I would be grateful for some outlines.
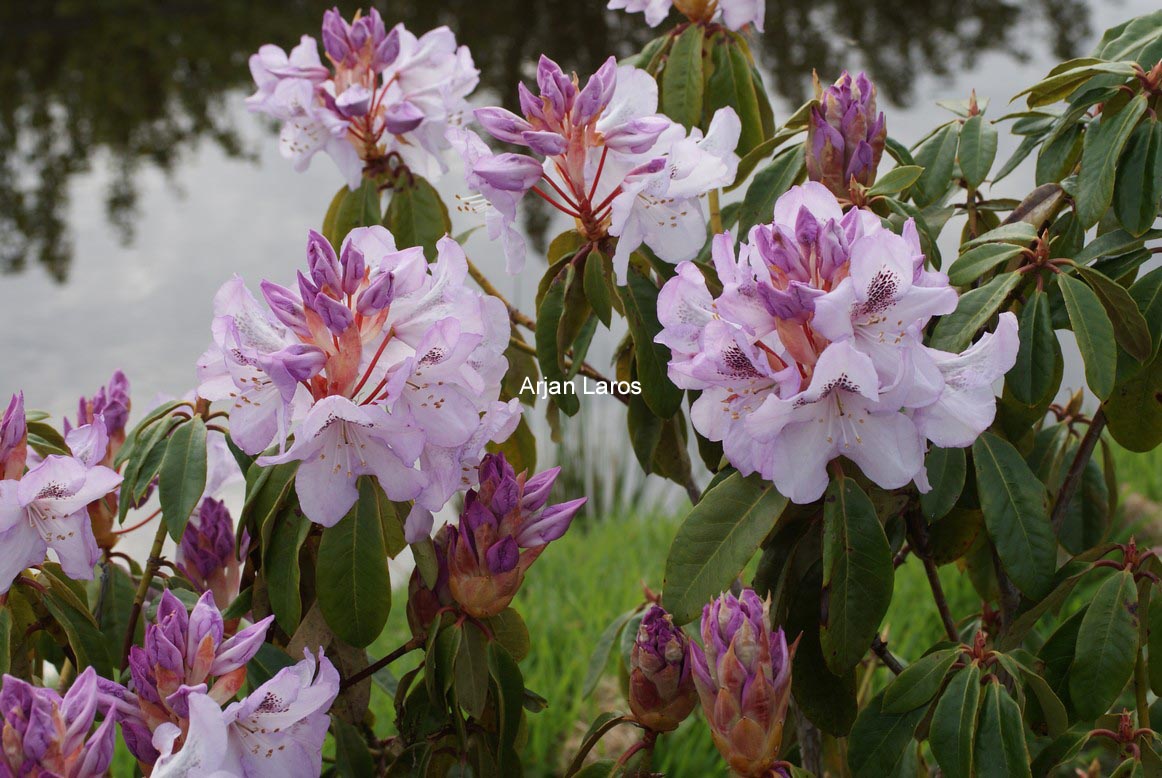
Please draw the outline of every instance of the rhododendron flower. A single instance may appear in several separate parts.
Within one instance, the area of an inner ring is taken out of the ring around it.
[[[231,637],[226,637],[224,623],[211,592],[205,593],[188,615],[183,603],[167,590],[158,601],[156,621],[146,627],[143,647],[132,646],[128,661],[133,690],[121,689],[110,683],[103,686],[103,698],[121,724],[130,750],[138,760],[150,765],[157,759],[157,753],[144,733],[156,731],[162,724],[171,723],[183,726],[189,719],[189,697],[194,694],[206,694],[220,704],[231,701],[245,682],[247,664],[261,646],[273,616],[241,630]]]
[[[100,556],[87,511],[89,504],[101,499],[117,488],[121,481],[120,475],[105,466],[91,466],[74,457],[51,455],[19,478],[0,481],[0,574],[0,593],[7,592],[13,581],[27,566],[42,563],[48,550],[52,549],[66,574],[72,579],[93,579],[93,568]]]
[[[202,498],[197,510],[187,525],[177,550],[176,561],[178,569],[200,592],[211,592],[215,601],[224,604],[231,602],[238,594],[241,575],[242,561],[250,537],[245,532],[241,548],[236,549],[235,526],[225,502],[211,497]]]
[[[713,298],[698,267],[686,262],[659,295],[660,342],[672,349],[668,375],[679,387],[703,391],[691,409],[694,426],[711,440],[722,441],[727,459],[744,474],[759,472],[795,503],[817,500],[828,486],[827,462],[842,455],[854,461],[871,480],[886,488],[900,488],[912,480],[927,490],[923,459],[926,439],[942,446],[967,446],[992,422],[996,409],[991,384],[1013,365],[1018,345],[1013,314],[1002,314],[996,333],[959,356],[924,347],[923,328],[932,317],[954,311],[958,297],[943,274],[926,270],[915,227],[909,221],[900,236],[888,231],[876,216],[856,208],[843,213],[836,198],[821,184],[812,182],[786,192],[776,203],[773,223],[755,227],[736,253],[729,234],[715,236],[711,253],[724,292]]]
[[[852,181],[866,187],[874,183],[877,169],[886,143],[886,126],[883,112],[876,111],[876,87],[863,72],[854,77],[845,70],[838,80],[819,95],[819,104],[811,110],[805,154],[806,169],[811,180],[821,182],[838,197],[848,197]]]
[[[63,698],[52,689],[35,687],[20,679],[4,674],[0,687],[0,776],[59,776],[63,778],[99,778],[106,774],[113,758],[115,731],[113,718],[108,717],[93,731],[98,705],[98,680],[95,670],[90,667],[81,672]]]
[[[358,476],[373,475],[391,500],[417,500],[408,524],[409,540],[430,532],[432,511],[440,509],[452,494],[475,484],[475,469],[488,442],[506,439],[519,421],[519,402],[498,402],[510,327],[504,303],[466,287],[467,263],[461,247],[448,237],[439,242],[437,262],[429,266],[421,248],[397,250],[391,233],[379,226],[352,230],[337,255],[325,238],[312,232],[308,242],[309,274],[299,274],[297,291],[264,281],[261,288],[269,309],[260,305],[237,277],[225,285],[216,299],[215,345],[201,360],[199,393],[210,400],[232,399],[231,434],[241,448],[254,455],[293,434],[293,445],[258,459],[262,466],[297,461],[296,488],[303,511],[313,521],[331,527],[348,512],[358,497]]]
[[[99,421],[105,434],[106,444],[99,463],[111,467],[117,453],[125,441],[126,431],[131,405],[129,380],[122,371],[117,370],[113,374],[108,384],[99,388],[91,398],[83,397],[79,400],[75,426],[66,418],[63,422],[63,429],[67,439],[70,432],[75,429],[94,424]],[[74,455],[79,456],[76,447],[69,444]]]
[[[27,438],[27,425],[22,392],[13,395],[0,421],[0,479],[17,479],[23,474],[28,455]]]
[[[376,9],[347,23],[335,8],[324,14],[322,38],[329,65],[322,64],[315,39],[305,35],[289,54],[277,46],[264,44],[250,59],[250,70],[259,90],[246,100],[249,109],[281,120],[280,153],[295,163],[296,170],[305,170],[314,154],[322,150],[334,159],[352,189],[358,186],[366,168],[374,174],[387,172],[386,161],[395,154],[413,171],[432,178],[447,169],[441,155],[448,147],[446,132],[466,106],[465,100],[480,80],[467,47],[457,45],[453,32],[443,26],[418,38],[400,24],[388,31]]]
[[[742,128],[739,119],[730,107],[717,111],[704,138],[700,129],[687,131],[657,111],[658,97],[656,81],[642,69],[619,67],[611,56],[581,88],[577,75],[567,76],[556,63],[542,55],[537,71],[538,97],[522,84],[518,86],[523,117],[498,107],[475,110],[476,121],[495,139],[527,148],[531,154],[493,153],[469,130],[454,131],[450,137],[465,162],[468,186],[480,195],[465,202],[468,209],[486,206],[490,238],[502,240],[510,273],[518,273],[524,265],[524,242],[514,228],[517,201],[531,191],[576,220],[579,233],[591,242],[607,236],[620,236],[613,260],[619,281],[624,284],[630,254],[644,242],[665,260],[675,262],[693,258],[705,239],[706,222],[699,196],[733,181],[739,160],[734,151]]]
[[[670,615],[660,607],[655,605],[650,607],[642,619],[631,653],[628,686],[628,700],[636,721],[651,730],[658,732],[673,731],[691,713],[697,701],[690,655],[690,641],[680,627],[675,626]]]
[[[174,751],[184,732],[174,724],[163,724],[154,732],[153,745],[160,753],[152,778],[183,778],[187,776],[282,776],[286,778],[313,778],[321,773],[323,744],[330,722],[329,710],[339,691],[339,676],[332,664],[319,652],[317,661],[307,649],[303,661],[283,669],[245,698],[222,710],[214,700],[201,692],[188,695],[189,723],[179,750]]]
[[[728,592],[704,607],[701,623],[702,646],[691,644],[694,681],[716,746],[734,773],[745,778],[760,778],[770,775],[777,763],[791,691],[791,665],[796,646],[788,647],[782,628],[772,630],[769,613],[769,602],[764,602],[752,589],[745,589],[739,598]]]
[[[647,24],[651,27],[656,27],[664,21],[673,6],[690,21],[707,23],[718,22],[733,30],[740,30],[752,23],[759,32],[763,31],[765,12],[765,0],[610,0],[607,7],[614,10],[624,10],[630,13],[644,13]]]
[[[489,454],[479,465],[479,489],[468,491],[458,524],[449,531],[447,550],[448,584],[451,594],[467,613],[478,618],[493,616],[507,608],[520,586],[527,570],[551,542],[561,537],[587,498],[547,506],[548,497],[560,468],[555,468],[530,477],[524,472],[518,475],[502,454]]]

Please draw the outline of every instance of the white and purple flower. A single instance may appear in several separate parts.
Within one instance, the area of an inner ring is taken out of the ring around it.
[[[691,22],[720,23],[732,30],[739,31],[752,24],[758,32],[762,32],[765,18],[765,0],[609,0],[608,8],[612,10],[624,10],[628,13],[643,13],[647,24],[651,27],[656,27],[666,19],[673,6]]]

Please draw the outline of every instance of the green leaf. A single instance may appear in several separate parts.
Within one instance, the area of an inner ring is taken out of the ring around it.
[[[823,578],[820,641],[824,656],[830,668],[837,675],[855,666],[865,654],[891,601],[894,577],[892,552],[872,502],[853,479],[841,478],[831,482],[824,499]]]
[[[588,697],[595,689],[607,665],[615,643],[628,622],[638,611],[630,610],[618,616],[604,629],[599,638],[589,659],[586,675],[582,687],[582,697]]]
[[[337,717],[332,717],[332,731],[335,742],[335,773],[343,778],[358,778],[375,774],[375,763],[365,740],[357,728]]]
[[[91,665],[98,674],[107,677],[112,677],[113,665],[103,636],[95,624],[92,616],[86,611],[80,611],[54,588],[46,592],[41,601],[65,634],[76,660],[76,668],[79,673]]]
[[[1002,225],[983,234],[978,237],[964,243],[961,247],[961,251],[992,243],[1002,243],[1011,244],[1023,247],[1027,246],[1037,238],[1037,228],[1024,220]]]
[[[681,124],[688,130],[699,125],[703,111],[703,28],[699,25],[691,25],[675,39],[662,73],[660,94],[662,111],[673,120]]]
[[[359,499],[348,514],[335,525],[324,530],[319,547],[316,571],[316,591],[319,607],[327,623],[339,638],[352,646],[365,647],[375,640],[382,631],[391,608],[391,591],[384,536],[374,492],[377,487],[370,477],[364,476],[359,479]]]
[[[596,315],[607,328],[611,326],[612,316],[612,298],[608,280],[611,269],[607,269],[608,260],[595,248],[586,256],[583,280],[583,285],[585,296]]]
[[[520,662],[527,656],[531,648],[530,635],[523,619],[518,611],[510,607],[500,613],[484,620],[493,636],[493,642],[503,647],[515,662]]]
[[[1128,380],[1117,385],[1109,398],[1103,406],[1106,416],[1110,433],[1117,442],[1131,451],[1146,453],[1162,443],[1162,351],[1138,373]]]
[[[859,714],[848,738],[848,762],[855,778],[880,778],[897,774],[901,764],[914,744],[913,737],[916,729],[926,712],[927,707],[919,707],[901,712],[888,711],[884,702],[886,693],[873,698]]]
[[[1068,726],[1068,714],[1063,704],[1049,684],[1042,676],[1023,664],[1018,664],[1018,668],[1026,685],[1035,695],[1041,708],[1047,727],[1048,734],[1052,737],[1056,737],[1065,732]]]
[[[489,678],[488,642],[479,627],[471,621],[466,621],[459,628],[462,634],[454,666],[455,683],[454,687],[457,701],[473,718],[479,719],[483,713],[486,704]]]
[[[519,758],[516,751],[523,715],[524,681],[516,661],[499,643],[493,642],[488,645],[488,657],[490,673],[495,682],[498,700],[498,712],[499,766],[501,775],[521,775]]]
[[[160,467],[158,488],[161,508],[168,533],[175,542],[179,542],[190,517],[205,491],[207,472],[206,426],[201,417],[195,416],[178,427],[171,435]]]
[[[1056,541],[1047,514],[1045,488],[1029,468],[1021,454],[1007,441],[986,431],[973,445],[973,456],[982,510],[985,517],[986,527],[1006,572],[1020,590],[1031,598],[1038,598],[1046,593],[1051,584],[1056,565]]]
[[[1027,406],[1040,407],[1050,402],[1057,391],[1060,383],[1060,372],[1057,367],[1063,363],[1060,345],[1053,328],[1048,294],[1035,290],[1030,293],[1019,315],[1019,347],[1014,367],[1005,377],[1006,386],[1014,399]]]
[[[275,521],[269,545],[264,554],[262,569],[267,581],[267,594],[278,625],[288,634],[293,634],[299,623],[302,615],[302,604],[300,592],[301,569],[299,562],[299,553],[313,524],[296,510],[288,510],[281,513]]]
[[[1150,686],[1156,696],[1161,696],[1162,688],[1162,598],[1152,597],[1149,607],[1148,620],[1149,627],[1148,648],[1148,671]]]
[[[553,279],[537,309],[536,334],[537,357],[545,382],[557,382],[563,390],[552,395],[551,402],[568,415],[574,415],[581,409],[577,395],[567,390],[564,369],[564,355],[559,351],[557,333],[559,323],[565,312],[565,293],[573,274],[572,264],[565,264]]]
[[[1111,346],[1114,341],[1113,327],[1097,295],[1085,284],[1065,274],[1060,274],[1058,280],[1069,317],[1084,363],[1087,383],[1096,396],[1103,400],[1109,397],[1114,385],[1117,353]]]
[[[957,647],[932,652],[910,665],[888,685],[884,692],[882,708],[885,713],[902,713],[925,706],[932,700],[941,689],[945,677],[953,664],[961,656],[961,649]]]
[[[369,179],[364,179],[356,190],[341,189],[329,209],[323,224],[323,236],[338,250],[348,233],[355,228],[380,224],[380,199],[376,183]],[[331,208],[335,209],[332,217]]]
[[[719,108],[730,107],[741,121],[741,132],[736,152],[741,158],[764,141],[764,130],[760,107],[759,98],[751,71],[751,64],[743,48],[746,43],[736,40],[732,33],[725,33],[708,39],[709,56],[712,69],[705,83],[704,114],[708,121]]]
[[[980,114],[969,117],[960,129],[958,159],[965,181],[974,189],[978,189],[987,177],[996,156],[998,141],[998,135],[995,127]]]
[[[660,418],[667,419],[674,415],[680,408],[684,393],[670,381],[668,376],[669,348],[653,341],[661,329],[657,314],[658,289],[654,282],[631,266],[628,272],[628,284],[618,289],[624,305],[626,318],[634,342],[637,370],[642,386],[642,397],[653,413]]]
[[[1020,276],[1014,273],[1008,273],[999,276],[982,286],[962,295],[954,312],[940,319],[931,337],[929,345],[937,349],[959,353],[970,344],[979,330],[985,326],[1000,309],[1021,280]]]
[[[1112,324],[1118,343],[1136,359],[1143,362],[1149,359],[1154,350],[1149,326],[1128,290],[1104,274],[1086,266],[1078,266],[1076,269],[1079,276],[1088,283],[1104,306]]]
[[[1018,93],[1013,99],[1028,94],[1027,104],[1031,108],[1051,104],[1067,97],[1096,75],[1111,74],[1127,77],[1133,75],[1133,69],[1128,62],[1104,62],[1095,58],[1078,58],[1060,64],[1051,71],[1048,77]],[[1117,59],[1117,57],[1106,57],[1106,59]]]
[[[282,669],[292,666],[296,662],[284,650],[270,643],[263,643],[253,658],[247,664],[246,680],[251,690],[255,689],[267,682]]]
[[[913,187],[913,201],[920,207],[926,206],[938,200],[949,188],[954,169],[958,144],[959,128],[958,122],[951,122],[937,130],[916,148],[914,155],[917,164],[926,168]]]
[[[742,157],[739,163],[735,181],[723,189],[724,193],[732,191],[744,183],[760,162],[770,157],[774,151],[790,139],[801,133],[802,129],[794,129],[784,128],[752,149]]]
[[[971,778],[975,775],[973,771],[973,747],[978,706],[980,695],[980,671],[974,663],[954,675],[937,703],[930,726],[929,741],[933,756],[946,776],[950,778]]]
[[[1076,653],[1069,672],[1070,696],[1078,713],[1083,719],[1092,720],[1107,712],[1116,701],[1133,674],[1138,642],[1137,592],[1131,571],[1120,571],[1104,580],[1092,597],[1078,632]]]
[[[1129,232],[1135,235],[1142,235],[1154,224],[1159,212],[1159,201],[1162,197],[1162,121],[1156,120],[1141,122],[1131,136],[1117,168],[1114,195],[1114,209],[1118,219]]]
[[[837,737],[844,737],[850,732],[858,714],[857,691],[854,669],[837,676],[831,672],[825,660],[819,643],[819,604],[817,592],[822,581],[816,571],[799,583],[797,594],[791,601],[785,629],[789,635],[800,634],[792,669],[792,694],[801,712],[822,731]]]
[[[905,165],[896,167],[877,179],[875,183],[870,187],[867,193],[869,197],[884,195],[897,194],[915,183],[923,172],[924,168],[916,165]]]
[[[933,488],[930,492],[920,495],[920,503],[923,514],[931,522],[946,516],[961,495],[965,484],[966,472],[966,460],[964,448],[941,448],[933,445],[926,456],[926,469]]]
[[[959,256],[949,269],[949,279],[956,286],[966,286],[976,281],[986,273],[1016,257],[1022,253],[1024,247],[1005,243],[986,243],[970,249]]]
[[[797,144],[777,155],[771,163],[756,173],[744,197],[739,220],[738,231],[739,235],[747,235],[752,227],[757,224],[772,221],[775,201],[799,180],[804,170],[804,155],[802,146]]]
[[[409,174],[410,180],[402,182],[398,181],[393,189],[383,222],[393,235],[399,249],[421,245],[429,262],[436,259],[436,243],[451,231],[451,222],[447,208],[434,187],[424,178]]]
[[[1096,224],[1109,207],[1113,197],[1115,178],[1120,158],[1134,128],[1147,109],[1147,95],[1139,93],[1115,115],[1101,114],[1101,118],[1086,128],[1080,170],[1076,184],[1075,208],[1083,227],[1088,228]]]
[[[1031,777],[1029,755],[1025,744],[1024,725],[1020,708],[1015,700],[1005,691],[998,680],[994,679],[986,683],[976,736],[975,759],[976,774],[983,776],[1007,776],[1011,778]]]
[[[700,614],[703,605],[727,588],[745,566],[784,510],[788,501],[769,484],[756,476],[745,478],[736,472],[707,492],[686,518],[676,534],[666,562],[662,604],[672,615],[676,624],[687,624]]]

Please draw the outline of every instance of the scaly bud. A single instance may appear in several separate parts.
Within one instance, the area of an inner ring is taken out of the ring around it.
[[[690,714],[697,700],[691,667],[689,640],[682,630],[674,625],[670,616],[664,609],[655,605],[650,608],[642,619],[631,654],[628,696],[630,707],[638,723],[656,732],[672,731]]]
[[[884,115],[876,111],[876,87],[863,72],[853,77],[845,70],[835,84],[822,91],[819,97],[820,104],[812,109],[806,146],[806,166],[809,179],[823,183],[838,197],[848,197],[852,180],[865,187],[874,183],[886,140],[886,127]]]

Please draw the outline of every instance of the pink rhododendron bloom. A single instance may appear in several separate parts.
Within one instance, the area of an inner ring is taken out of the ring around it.
[[[114,719],[108,716],[93,730],[98,709],[98,677],[90,666],[79,675],[63,698],[53,689],[36,687],[20,679],[5,674],[0,683],[0,776],[58,776],[62,778],[99,778],[107,773],[113,757],[115,732]]]
[[[127,426],[131,405],[129,380],[122,371],[116,370],[107,385],[100,387],[92,397],[83,397],[79,400],[75,426],[66,418],[63,423],[63,429],[67,440],[70,433],[76,429],[95,424],[99,419],[105,438],[105,448],[97,462],[111,467],[115,456],[125,441]],[[82,456],[71,442],[70,448],[75,456]],[[91,454],[96,455],[97,451],[93,450]]]
[[[529,154],[492,153],[471,130],[454,131],[450,137],[465,162],[467,183],[479,196],[465,201],[465,209],[484,209],[491,239],[500,239],[507,255],[509,273],[518,273],[524,266],[525,243],[514,227],[517,201],[531,191],[576,220],[579,232],[589,241],[612,235],[619,238],[613,262],[619,281],[624,284],[630,254],[644,242],[666,261],[676,262],[693,258],[705,240],[706,223],[700,196],[734,181],[739,157],[734,153],[742,126],[731,108],[717,110],[704,137],[699,128],[689,132],[659,112],[656,81],[642,69],[618,66],[611,56],[581,88],[577,75],[567,76],[555,62],[542,56],[537,69],[538,96],[519,84],[522,117],[496,106],[475,110],[476,121],[496,140],[528,148]]]
[[[923,328],[931,318],[956,308],[957,296],[944,275],[926,270],[915,227],[909,222],[899,236],[887,230],[876,216],[856,208],[845,213],[824,185],[812,182],[786,192],[776,204],[772,224],[756,226],[736,252],[729,234],[715,236],[711,254],[724,292],[712,297],[699,268],[685,262],[659,295],[659,318],[664,328],[656,340],[672,349],[669,376],[678,386],[703,392],[691,410],[694,426],[711,440],[722,441],[727,459],[744,474],[759,473],[793,501],[803,503],[819,499],[828,484],[827,462],[842,455],[856,463],[871,480],[886,488],[898,488],[913,480],[927,490],[923,459],[927,440],[943,446],[967,446],[991,423],[996,410],[992,384],[1014,364],[1017,347],[1016,323],[1012,314],[1002,314],[996,332],[959,356],[923,346]]]
[[[282,670],[248,696],[222,710],[214,700],[202,693],[189,694],[190,719],[185,733],[176,725],[164,724],[154,732],[153,745],[160,752],[152,778],[176,778],[188,776],[244,776],[248,778],[277,775],[287,778],[313,778],[321,774],[323,745],[330,722],[328,711],[339,691],[339,675],[332,665],[320,651],[317,662],[308,650],[303,660]]]
[[[607,7],[614,10],[624,10],[629,13],[643,13],[649,27],[656,27],[665,20],[673,6],[691,21],[720,23],[732,30],[741,30],[748,25],[753,25],[759,32],[763,31],[765,15],[765,0],[668,0],[610,0]]]
[[[444,26],[417,37],[400,24],[388,31],[376,9],[347,23],[335,8],[325,13],[321,35],[328,63],[321,61],[316,40],[306,35],[289,54],[274,44],[263,45],[250,59],[250,69],[258,90],[246,100],[249,109],[281,120],[280,151],[301,172],[319,150],[333,157],[351,188],[357,187],[368,165],[375,171],[393,154],[413,171],[432,178],[447,169],[441,157],[448,146],[446,132],[466,106],[465,99],[478,83],[478,72],[466,47],[458,46],[452,32]]]
[[[438,260],[430,266],[420,248],[397,250],[391,233],[379,226],[352,230],[337,255],[325,238],[312,232],[308,242],[308,274],[299,273],[297,291],[268,282],[261,284],[266,306],[260,305],[238,278],[225,284],[216,299],[215,344],[200,362],[200,394],[210,400],[231,400],[230,431],[238,446],[256,455],[275,442],[285,450],[259,458],[263,466],[298,461],[296,488],[303,511],[313,521],[331,527],[348,512],[357,499],[357,477],[374,476],[391,500],[417,500],[407,528],[411,538],[430,531],[432,511],[440,509],[452,494],[475,484],[475,470],[488,442],[506,439],[519,420],[519,402],[498,402],[510,327],[504,304],[467,287],[467,261],[460,246],[447,237],[438,244]]]

